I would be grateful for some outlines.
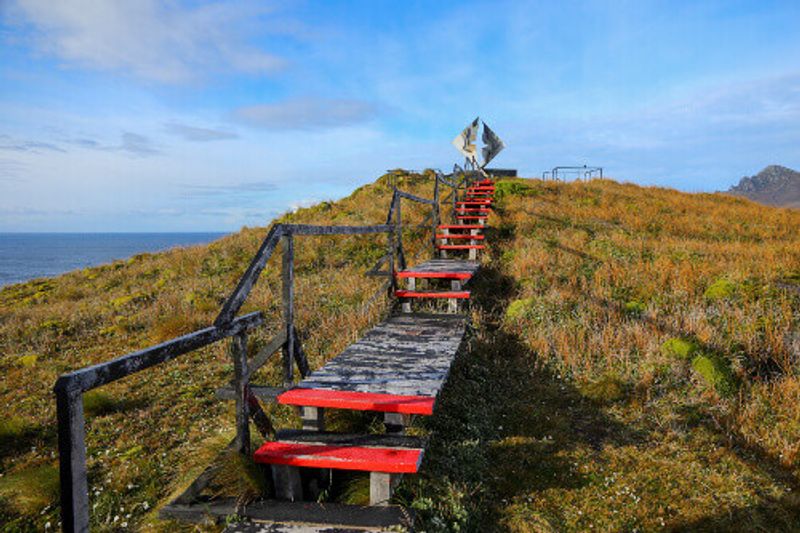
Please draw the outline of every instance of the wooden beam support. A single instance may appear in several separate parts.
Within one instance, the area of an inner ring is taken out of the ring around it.
[[[234,388],[236,395],[236,440],[235,449],[243,455],[249,456],[251,451],[250,446],[249,416],[250,410],[249,400],[247,360],[247,337],[245,333],[234,336],[231,340],[230,352],[234,368]]]
[[[281,237],[281,242],[283,250],[282,263],[282,296],[283,324],[287,340],[283,349],[284,385],[288,388],[293,383],[294,373],[295,340],[294,317],[294,242],[292,234]]]

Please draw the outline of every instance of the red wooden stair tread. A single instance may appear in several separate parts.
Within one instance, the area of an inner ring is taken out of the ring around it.
[[[467,272],[424,272],[402,271],[397,273],[397,278],[415,278],[448,279],[459,279],[464,280],[472,278],[472,274]]]
[[[455,244],[451,245],[437,245],[437,249],[448,250],[458,250],[479,249],[483,249],[486,247],[483,245],[459,244]]]
[[[460,239],[479,240],[483,240],[485,237],[482,235],[458,234],[437,234],[436,237],[438,239]]]
[[[471,225],[463,224],[459,225],[439,225],[438,228],[441,229],[486,229],[488,226],[480,225]]]
[[[467,299],[471,296],[469,291],[423,291],[401,290],[396,290],[395,295],[399,298],[446,298]]]
[[[270,441],[264,444],[253,455],[256,463],[287,465],[291,466],[396,473],[414,473],[418,472],[423,453],[422,449],[382,448],[300,443],[291,443]]]
[[[277,400],[280,404],[371,411],[390,412],[408,414],[432,415],[435,397],[425,396],[417,396],[334,390],[303,388],[294,388],[278,396]]]

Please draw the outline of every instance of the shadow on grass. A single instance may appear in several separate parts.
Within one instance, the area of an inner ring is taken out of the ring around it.
[[[488,264],[472,282],[473,304],[481,321],[478,330],[452,368],[450,378],[437,403],[437,415],[424,421],[432,436],[418,491],[431,501],[430,505],[416,508],[424,527],[478,531],[497,531],[503,508],[511,498],[554,487],[577,488],[587,483],[582,474],[575,469],[566,452],[579,447],[597,451],[607,445],[621,446],[640,442],[644,437],[607,416],[597,405],[586,398],[571,384],[536,362],[537,357],[511,329],[502,327],[505,308],[516,291],[515,280]],[[513,234],[513,229],[503,228],[503,235],[495,235],[492,252],[497,265],[503,249],[495,245]]]

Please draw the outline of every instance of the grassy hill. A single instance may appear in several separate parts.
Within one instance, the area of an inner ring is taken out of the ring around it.
[[[454,369],[435,418],[419,422],[418,431],[432,435],[422,475],[405,481],[397,497],[415,509],[425,531],[742,530],[793,530],[800,522],[800,212],[771,208],[723,195],[695,195],[599,180],[569,184],[517,179],[499,182],[489,255],[474,288],[474,336]],[[7,410],[0,424],[0,520],[7,530],[40,530],[58,523],[53,385],[58,373],[113,357],[209,324],[268,229],[247,228],[210,245],[137,256],[129,260],[5,288],[0,293],[0,397]],[[86,399],[92,518],[95,529],[194,530],[156,520],[154,510],[214,459],[233,435],[232,405],[215,401],[213,391],[233,376],[224,343],[98,390]],[[298,238],[297,243],[298,321],[312,368],[322,364],[379,319],[387,303],[363,306],[382,281],[360,275],[384,252],[382,237]],[[324,203],[286,215],[280,222],[354,224],[382,222],[391,193],[387,176],[338,202]],[[279,267],[274,258],[243,311],[264,310],[271,326],[254,336],[252,350],[268,340],[279,322]],[[400,176],[401,188],[430,197],[431,181],[423,175]],[[241,493],[257,492],[257,478],[236,475],[225,486]],[[408,256],[424,258],[425,235],[407,235]],[[339,416],[333,427],[375,426],[373,418]],[[269,410],[277,425],[297,424],[290,409],[274,406]],[[334,498],[352,502],[364,497],[358,479]],[[278,383],[279,368],[267,367],[255,382]],[[404,215],[421,221],[422,213],[404,205]]]

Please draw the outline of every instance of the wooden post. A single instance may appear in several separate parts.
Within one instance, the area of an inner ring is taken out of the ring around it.
[[[403,230],[402,225],[402,213],[401,209],[402,203],[402,199],[398,195],[395,213],[396,218],[397,230],[398,259],[398,263],[400,270],[405,270],[406,266],[402,240],[402,234]]]
[[[386,429],[386,433],[405,435],[405,428],[410,424],[411,416],[406,414],[385,412],[384,415],[384,425]]]
[[[401,479],[401,475],[379,472],[370,472],[370,506],[384,506],[388,505],[394,489]]]
[[[387,235],[388,255],[388,269],[390,277],[390,282],[389,291],[393,296],[397,288],[397,283],[395,263],[396,251],[396,229],[394,225]],[[390,212],[387,220],[387,224],[391,224],[395,207],[395,202],[400,201],[395,190],[390,205]]]
[[[440,222],[440,218],[439,179],[438,174],[435,179],[433,212],[432,235],[432,257],[436,257],[436,247],[437,241],[436,236]]]
[[[448,298],[448,313],[457,313],[459,310],[459,300],[455,298]],[[451,291],[460,291],[462,287],[461,280],[451,280]]]
[[[271,469],[277,498],[282,500],[293,501],[302,501],[303,495],[302,484],[298,467],[272,464]]]
[[[235,447],[238,452],[246,456],[250,455],[249,406],[248,374],[247,361],[247,334],[242,332],[231,338],[230,350],[234,368],[234,388],[236,396],[236,442]]]
[[[56,390],[58,429],[58,443],[60,459],[60,484],[62,529],[68,533],[81,533],[89,531],[89,509],[85,443],[85,435],[82,393],[79,389],[61,388],[57,385]]]
[[[468,259],[471,260],[476,260],[477,258],[477,249],[470,249]],[[471,230],[470,231],[470,235],[473,236],[477,236],[479,230],[473,229]],[[475,239],[470,239],[470,243],[471,245],[475,245],[479,242]]]
[[[292,233],[281,236],[283,250],[282,265],[282,299],[284,326],[286,330],[286,341],[283,351],[284,375],[284,385],[288,387],[293,383],[294,371],[295,338],[294,317],[294,242]]]
[[[410,299],[406,298],[402,304],[402,312],[407,313],[411,313],[411,304]],[[412,277],[407,279],[407,289],[412,291],[416,290],[416,279]]]
[[[302,429],[316,431],[325,431],[324,416],[324,408],[311,407],[307,406],[301,406],[299,409],[302,422]]]

